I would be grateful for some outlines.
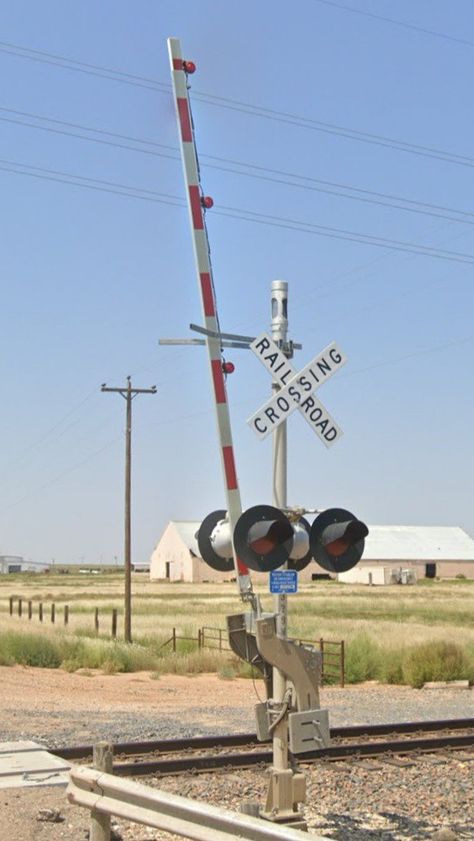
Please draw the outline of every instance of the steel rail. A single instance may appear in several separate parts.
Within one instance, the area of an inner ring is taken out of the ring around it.
[[[393,740],[386,742],[378,742],[352,743],[336,745],[317,751],[307,753],[297,757],[300,763],[309,764],[320,761],[356,759],[389,755],[405,755],[411,753],[430,753],[442,750],[458,750],[474,746],[474,732],[468,735],[438,737],[421,739]],[[273,756],[270,750],[232,754],[223,754],[161,759],[153,761],[144,761],[121,763],[114,763],[113,773],[120,776],[170,775],[214,771],[220,769],[248,768],[259,765],[271,766]]]
[[[130,756],[151,753],[174,753],[191,750],[200,750],[221,748],[244,747],[260,744],[255,733],[243,733],[241,734],[202,736],[198,737],[162,740],[155,740],[114,743],[114,751],[116,755]],[[384,735],[421,732],[435,732],[441,730],[453,730],[474,728],[474,718],[427,721],[420,721],[334,727],[330,731],[331,739],[338,739]],[[60,758],[73,760],[86,759],[93,754],[93,745],[78,746],[53,748],[49,751]]]

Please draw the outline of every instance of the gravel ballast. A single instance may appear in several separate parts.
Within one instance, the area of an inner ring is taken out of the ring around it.
[[[191,677],[165,676],[157,680],[144,673],[128,675],[70,674],[59,671],[16,667],[0,667],[0,741],[30,739],[51,747],[91,743],[99,740],[126,741],[194,736],[215,733],[255,731],[253,707],[258,700],[251,680],[221,680],[215,675]],[[328,763],[303,767],[307,780],[308,792],[305,814],[310,830],[340,841],[404,841],[408,839],[443,839],[474,840],[474,754],[424,756],[400,767],[377,760]],[[453,689],[414,690],[406,687],[387,687],[371,683],[358,686],[322,689],[321,703],[330,710],[331,725],[341,725],[470,717],[474,715],[473,690]],[[0,790],[0,839],[47,841],[85,839],[88,825],[88,813],[66,803],[64,789],[45,787],[41,789]],[[243,800],[256,800],[263,806],[268,783],[267,773],[257,770],[161,778],[147,783],[169,791],[238,810]],[[116,827],[117,838],[127,841],[160,841],[171,836],[119,820]],[[64,820],[55,822],[38,818],[42,809],[59,810]],[[258,693],[262,694],[262,684],[257,682]]]

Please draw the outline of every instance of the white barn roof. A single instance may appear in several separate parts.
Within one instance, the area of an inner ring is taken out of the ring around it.
[[[433,562],[437,560],[454,561],[474,561],[474,541],[461,527],[433,526],[377,526],[369,526],[369,534],[366,539],[363,559],[364,563],[371,560],[387,561],[402,559],[408,561],[424,561]]]
[[[366,539],[363,560],[391,561],[396,560],[436,562],[436,560],[455,561],[474,561],[474,541],[461,527],[443,526],[369,525],[369,534]],[[199,528],[201,521],[170,521],[183,542],[199,558],[199,551],[195,535]]]
[[[196,538],[195,536],[201,524],[201,521],[171,521],[170,523],[173,527],[187,548],[191,550],[193,554],[199,557],[199,550]]]

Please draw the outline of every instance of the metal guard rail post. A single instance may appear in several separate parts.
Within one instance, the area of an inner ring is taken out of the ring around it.
[[[236,838],[248,841],[330,841],[327,837],[316,835],[239,813],[233,813],[227,810],[149,787],[83,766],[77,766],[70,770],[70,780],[67,790],[67,797],[70,803],[129,821],[135,822],[197,841],[228,841]]]

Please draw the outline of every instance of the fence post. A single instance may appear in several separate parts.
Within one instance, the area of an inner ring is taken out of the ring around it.
[[[321,676],[321,685],[325,684],[324,683],[324,642],[323,638],[319,638],[319,646],[322,658],[321,665],[322,663]]]
[[[204,648],[205,648],[205,627],[201,628],[201,647]]]
[[[64,625],[67,626],[69,622],[69,607],[68,605],[64,605]]]
[[[341,650],[340,665],[341,669],[340,684],[343,689],[345,685],[345,643],[343,639],[341,642]]]
[[[173,627],[172,642],[173,653],[174,652],[176,652],[176,629],[177,628]]]
[[[42,622],[43,622],[43,603],[41,602],[39,602],[38,607],[38,613],[39,621]]]
[[[222,629],[219,628],[219,651],[222,651]]]
[[[54,624],[55,622],[55,603],[52,603],[51,606],[51,623]]]
[[[202,646],[201,635],[201,629],[198,629],[198,650],[201,650]]]
[[[92,809],[91,811],[90,830],[89,837],[90,841],[110,841],[111,834],[110,830],[111,820],[110,816]],[[93,746],[93,764],[95,769],[110,774],[113,769],[113,750],[112,745],[104,741],[102,741]]]
[[[115,609],[112,609],[112,629],[111,627],[112,638],[116,639],[117,635],[117,609],[113,608]]]
[[[94,625],[96,634],[100,633],[99,632],[99,608],[95,608],[94,619]]]
[[[15,597],[10,596],[9,599],[9,611],[11,617],[13,614],[14,598]]]
[[[21,617],[22,615],[22,598],[19,598],[18,601],[18,616]]]
[[[32,602],[30,599],[28,602],[28,619],[31,620],[32,618]]]

